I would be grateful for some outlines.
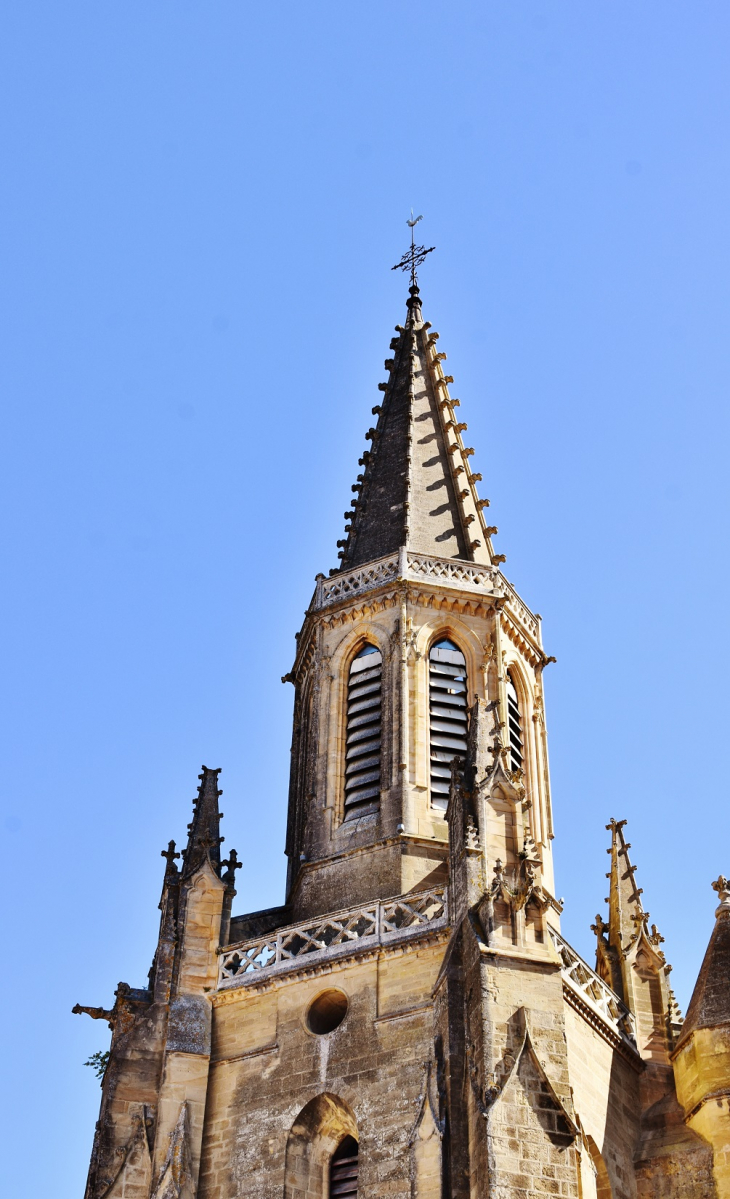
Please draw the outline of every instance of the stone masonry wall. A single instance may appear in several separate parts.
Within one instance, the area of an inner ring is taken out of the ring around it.
[[[639,1073],[566,1002],[565,1017],[569,1071],[576,1113],[587,1136],[592,1138],[605,1163],[615,1199],[634,1199],[636,1193],[633,1160],[638,1141],[640,1117]]]
[[[207,1103],[199,1199],[277,1199],[296,1190],[285,1190],[287,1144],[300,1112],[313,1100],[323,1095],[353,1114],[360,1148],[360,1187],[370,1199],[411,1199],[409,1140],[422,1103],[428,1062],[433,1054],[433,1022],[430,994],[443,954],[442,944],[408,947],[404,951],[345,962],[313,976],[277,980],[262,991],[241,988],[216,996],[213,1025],[213,1053]],[[327,1036],[314,1036],[304,1024],[308,1005],[325,988],[340,988],[349,998],[349,1012],[341,1025]]]

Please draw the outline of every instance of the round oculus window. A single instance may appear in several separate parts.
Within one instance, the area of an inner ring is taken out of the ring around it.
[[[348,1010],[348,998],[342,991],[335,989],[328,989],[317,996],[309,1006],[306,1016],[306,1023],[309,1030],[316,1035],[325,1035],[335,1030],[344,1020]]]

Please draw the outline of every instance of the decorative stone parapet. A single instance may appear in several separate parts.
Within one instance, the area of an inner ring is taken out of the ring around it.
[[[561,974],[567,991],[579,1000],[579,1011],[585,1006],[592,1015],[598,1016],[603,1023],[609,1026],[611,1032],[636,1051],[636,1041],[633,1017],[630,1011],[613,990],[577,953],[554,929],[549,928],[549,935],[562,963]]]
[[[482,589],[492,594],[501,594],[501,574],[496,568],[469,563],[454,559],[443,559],[427,555],[408,552],[406,556],[406,577],[419,580],[425,579],[461,589],[476,590]]]
[[[537,645],[541,646],[540,622],[497,568],[450,558],[443,558],[403,550],[349,571],[344,571],[327,578],[319,576],[310,609],[317,611],[399,580],[435,583],[449,589],[466,590],[504,599],[511,615]]]
[[[431,581],[462,590],[481,591],[491,594],[501,594],[503,581],[497,569],[453,559],[445,559],[401,550],[401,551],[360,567],[327,578],[319,575],[313,600],[312,607],[317,610],[398,580]]]
[[[323,576],[318,576],[317,585],[312,603],[313,609],[319,609],[394,581],[398,578],[399,555],[396,553],[355,569],[337,574],[328,579]]]
[[[307,965],[402,940],[412,939],[446,926],[448,922],[447,893],[445,888],[434,888],[427,891],[365,905],[280,929],[270,936],[220,949],[219,989],[245,985],[262,977],[301,967],[305,958]]]

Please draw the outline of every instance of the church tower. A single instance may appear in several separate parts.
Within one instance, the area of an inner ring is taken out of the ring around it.
[[[236,853],[221,861],[218,771],[203,768],[186,850],[167,849],[158,946],[146,988],[119,987],[113,1009],[76,1008],[109,1021],[113,1034],[85,1199],[335,1199],[525,1199],[529,1196],[707,1199],[722,1194],[709,1136],[676,1100],[672,1057],[679,1052],[686,1080],[698,1031],[684,1041],[658,932],[648,926],[620,822],[612,821],[609,920],[597,919],[597,970],[586,964],[561,936],[552,860],[553,829],[543,689],[546,656],[539,620],[504,577],[476,474],[438,335],[425,319],[414,271],[404,325],[396,327],[348,512],[337,567],[318,576],[287,680],[295,689],[287,838],[288,872],[283,906],[233,917]]]

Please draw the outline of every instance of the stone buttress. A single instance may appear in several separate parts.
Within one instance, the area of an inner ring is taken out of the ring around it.
[[[204,769],[185,853],[167,849],[158,945],[147,988],[119,987],[113,1010],[78,1008],[110,1022],[113,1034],[85,1199],[333,1199],[517,1199],[555,1195],[585,1199],[705,1199],[727,1195],[728,1014],[717,981],[727,962],[729,900],[724,889],[715,932],[684,1028],[672,994],[660,936],[644,910],[620,822],[611,821],[609,920],[596,917],[596,970],[562,938],[552,859],[553,826],[544,699],[545,653],[540,622],[504,576],[472,460],[438,335],[424,319],[416,282],[410,288],[405,324],[396,329],[350,505],[336,569],[318,576],[287,680],[295,686],[285,894],[282,906],[232,917],[236,855],[221,863],[217,771]]]

